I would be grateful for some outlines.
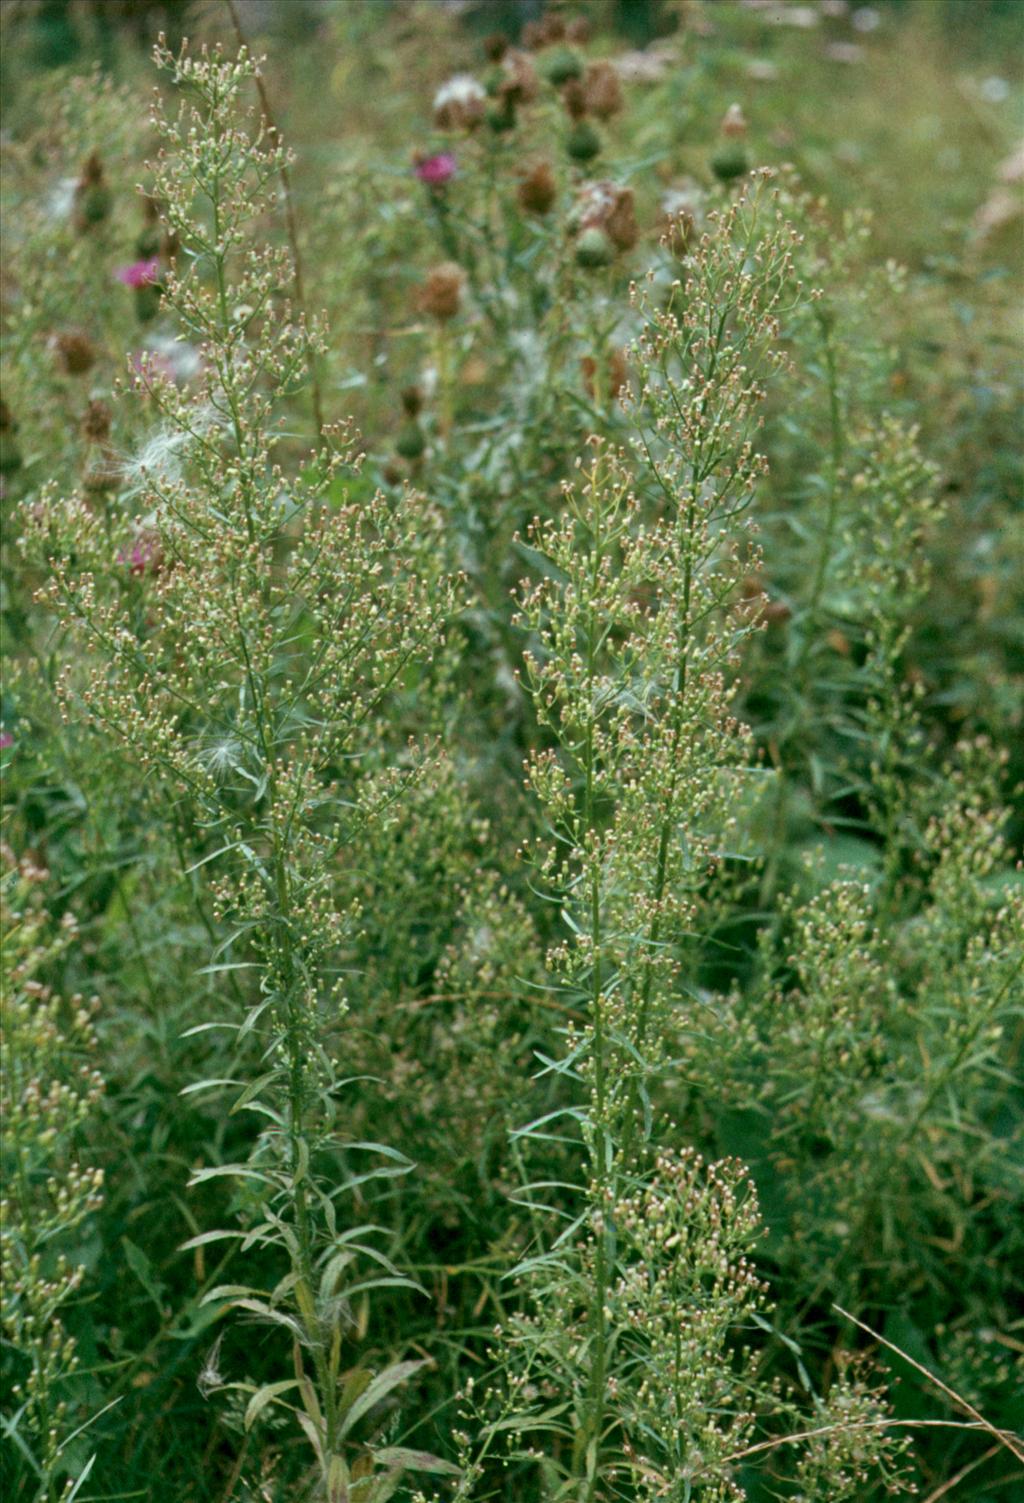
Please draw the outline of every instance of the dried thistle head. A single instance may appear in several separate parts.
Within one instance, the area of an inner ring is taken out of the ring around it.
[[[543,160],[533,164],[522,178],[517,189],[517,198],[520,205],[527,213],[543,216],[548,214],[554,205],[558,195],[558,187],[553,168],[548,161]]]
[[[472,131],[482,122],[485,114],[487,96],[483,87],[472,75],[460,74],[452,77],[437,91],[433,102],[434,124],[438,129]]]
[[[624,98],[618,74],[612,65],[606,62],[596,62],[588,66],[582,82],[583,97],[586,110],[600,120],[604,121],[621,112],[624,107]]]
[[[444,262],[432,269],[418,294],[418,306],[423,313],[441,323],[449,322],[460,312],[465,277],[461,267],[456,262]]]
[[[69,375],[80,375],[86,373],[96,361],[96,348],[87,333],[81,329],[71,329],[62,332],[54,338],[53,345],[61,368]]]

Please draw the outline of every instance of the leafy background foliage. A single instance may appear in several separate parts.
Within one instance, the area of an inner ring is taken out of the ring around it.
[[[11,1498],[675,1500],[875,1498],[904,1491],[998,1503],[1021,1486],[1021,1384],[1024,620],[1019,429],[1020,15],[1013,4],[570,4],[172,4],[12,1],[0,9],[4,45],[3,770],[4,1143],[3,1478]]]

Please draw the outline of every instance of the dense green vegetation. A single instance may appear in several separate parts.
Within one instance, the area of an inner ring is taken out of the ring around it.
[[[2,1478],[8,1499],[508,1503],[834,1503],[897,1496],[1007,1503],[1024,1487],[1024,873],[1024,542],[1020,432],[1021,35],[1015,5],[664,0],[662,4],[202,3],[11,0],[0,9],[3,90],[2,747],[3,1122]]]

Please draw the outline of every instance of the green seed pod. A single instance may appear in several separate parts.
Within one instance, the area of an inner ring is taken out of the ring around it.
[[[541,70],[545,78],[556,87],[560,87],[571,79],[580,78],[583,73],[583,64],[578,55],[567,47],[557,47],[541,63]]]
[[[716,177],[723,183],[728,183],[749,172],[749,159],[743,145],[737,141],[732,141],[722,147],[712,156],[710,165]]]
[[[574,126],[567,139],[567,150],[570,157],[577,161],[584,162],[590,161],[600,153],[602,145],[600,136],[592,125],[585,120],[579,122]]]
[[[615,249],[611,241],[602,229],[593,225],[581,233],[576,243],[575,258],[580,266],[591,269],[607,266],[614,260]]]
[[[406,424],[400,431],[396,439],[395,448],[399,456],[408,460],[415,460],[422,456],[426,448],[426,438],[422,429],[417,422],[413,421]]]

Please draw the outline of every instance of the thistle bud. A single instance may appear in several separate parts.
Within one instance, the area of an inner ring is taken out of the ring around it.
[[[580,78],[583,73],[583,64],[579,57],[572,49],[565,47],[558,47],[541,63],[541,70],[548,81],[556,87],[560,87],[571,79]]]
[[[609,265],[614,260],[615,248],[604,230],[595,225],[583,230],[576,241],[575,256],[578,265],[588,269],[595,269]]]
[[[569,156],[577,161],[584,162],[590,161],[600,153],[602,145],[600,136],[590,123],[583,119],[575,125],[567,138],[566,147]]]
[[[742,142],[733,139],[713,154],[710,164],[713,172],[720,182],[727,184],[747,173],[749,169],[749,160]]]
[[[533,166],[521,181],[517,193],[518,203],[528,213],[544,216],[551,211],[557,197],[557,182],[551,165],[546,161],[540,161]]]
[[[396,451],[400,457],[410,461],[418,460],[426,450],[426,438],[418,422],[412,420],[401,429],[397,437],[395,445]]]
[[[419,292],[419,307],[422,312],[440,322],[446,322],[456,316],[460,309],[464,277],[462,270],[455,262],[445,262],[432,269]]]
[[[413,385],[403,389],[400,395],[403,410],[409,418],[416,418],[423,408],[423,394],[419,386]]]
[[[508,39],[501,33],[491,33],[483,40],[483,51],[489,61],[496,63],[501,61],[508,49]]]

